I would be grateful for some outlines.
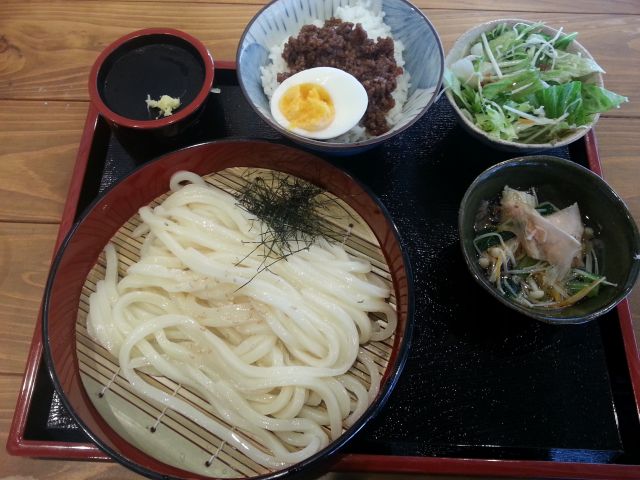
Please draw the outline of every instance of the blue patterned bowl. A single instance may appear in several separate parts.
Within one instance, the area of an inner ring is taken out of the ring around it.
[[[424,14],[407,0],[283,0],[276,0],[261,9],[248,25],[240,40],[237,55],[237,70],[240,85],[245,96],[258,115],[286,137],[311,149],[338,154],[354,154],[373,147],[402,132],[418,120],[433,103],[441,85],[444,67],[444,55],[440,39],[434,27]],[[283,128],[273,120],[269,106],[269,100],[263,89],[260,69],[270,63],[269,48],[281,44],[292,35],[296,35],[302,26],[317,20],[324,21],[334,16],[338,7],[362,5],[375,14],[383,13],[385,23],[390,27],[394,40],[401,41],[404,46],[404,68],[410,75],[408,97],[395,125],[385,134],[353,143],[333,139],[324,141],[309,139],[295,134]]]

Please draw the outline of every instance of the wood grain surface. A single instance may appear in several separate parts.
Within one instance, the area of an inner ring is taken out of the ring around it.
[[[0,336],[2,340],[0,351],[0,374],[21,374],[24,370],[28,348],[38,314],[43,293],[54,243],[57,232],[57,224],[11,223],[2,222],[0,226],[0,282]]]
[[[574,13],[578,10],[573,2],[565,0],[542,0],[535,2],[528,0],[500,0],[489,2],[485,0],[461,0],[453,2],[449,0],[415,0],[413,4],[423,9],[481,10],[488,11],[504,11],[508,10],[520,12],[545,13]],[[640,14],[640,4],[634,0],[618,0],[614,2],[604,2],[600,0],[580,0],[579,13],[635,14]],[[263,5],[267,4],[269,0],[192,0],[188,3],[215,4],[230,4]],[[175,2],[175,0],[156,0],[155,4],[161,4]]]
[[[267,0],[199,0],[180,2],[176,0],[120,1],[43,1],[1,0],[0,5],[0,442],[6,440],[44,287],[61,214],[88,106],[87,83],[89,70],[99,52],[118,37],[133,30],[154,26],[169,26],[187,31],[202,40],[217,59],[234,59],[238,40],[247,23]],[[416,0],[416,5],[423,9],[439,33],[446,52],[459,34],[475,24],[497,18],[513,17],[545,21],[551,25],[580,32],[579,39],[606,70],[605,82],[608,88],[630,97],[630,103],[602,118],[596,128],[605,178],[627,203],[636,221],[640,221],[640,84],[637,77],[640,67],[640,0],[558,0]],[[0,479],[131,479],[140,477],[112,463],[33,460],[8,456],[4,450],[0,454]],[[327,474],[323,480],[376,480],[429,478],[435,480],[454,477]],[[630,297],[636,334],[640,339],[640,287],[636,286]]]
[[[62,215],[63,206],[87,110],[87,102],[50,101],[43,100],[29,101],[12,101],[0,101],[0,147],[0,221],[9,221],[49,223],[57,223]]]
[[[179,2],[163,2],[161,9],[151,8],[149,3],[74,1],[72,9],[64,3],[8,1],[2,7],[4,15],[0,19],[0,50],[7,65],[0,71],[0,99],[40,99],[87,100],[87,77],[91,66],[101,50],[120,36],[131,31],[152,26],[170,26],[187,31],[203,41],[215,59],[234,59],[238,40],[246,24],[259,9],[261,5],[231,4],[212,5],[196,3],[186,8]],[[580,32],[580,40],[606,71],[616,74],[604,76],[607,88],[632,98],[640,98],[640,85],[636,76],[640,68],[640,15],[549,13],[507,10],[457,10],[430,8],[424,10],[439,33],[446,51],[460,34],[476,24],[500,17],[523,18],[531,20],[543,20],[554,26]],[[631,102],[609,115],[618,116],[640,116],[640,102]],[[602,2],[608,6],[616,2]]]

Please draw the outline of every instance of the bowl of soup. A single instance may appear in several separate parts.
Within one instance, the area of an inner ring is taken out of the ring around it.
[[[472,275],[485,290],[500,302],[532,318],[555,324],[583,323],[594,319],[612,309],[631,291],[640,271],[640,237],[637,226],[627,207],[615,192],[600,176],[573,162],[557,157],[539,155],[512,159],[499,163],[480,174],[469,187],[462,200],[459,213],[459,231],[463,255]]]

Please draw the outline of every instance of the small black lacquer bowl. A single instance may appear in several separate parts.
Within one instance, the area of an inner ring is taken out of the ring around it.
[[[92,68],[89,79],[89,92],[91,101],[100,114],[110,125],[114,131],[129,137],[136,136],[139,142],[167,142],[181,134],[198,122],[213,84],[214,64],[211,54],[201,42],[189,34],[177,30],[164,28],[151,28],[133,32],[120,38],[107,47],[98,57]],[[146,99],[159,100],[163,94],[180,100],[180,106],[170,115],[164,116],[159,109],[147,107]]]
[[[571,324],[582,323],[595,319],[613,308],[629,294],[640,272],[640,237],[637,226],[623,201],[600,176],[573,162],[557,157],[540,155],[511,159],[498,164],[482,172],[469,187],[462,200],[459,213],[459,229],[463,255],[471,273],[481,286],[502,303],[523,314],[541,321],[556,324]],[[531,308],[517,302],[497,290],[496,285],[490,282],[484,269],[479,265],[477,252],[473,242],[477,234],[474,230],[476,215],[483,201],[497,198],[506,185],[519,191],[535,187],[538,197],[562,208],[577,202],[584,222],[593,229],[602,248],[599,269],[608,281],[617,285],[600,288],[598,295],[585,298],[570,306],[559,309]]]

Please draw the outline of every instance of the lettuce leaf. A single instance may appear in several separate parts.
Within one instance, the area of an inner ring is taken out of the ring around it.
[[[583,105],[582,92],[582,82],[578,81],[574,81],[561,85],[554,85],[536,92],[531,100],[532,103],[544,107],[545,116],[552,119],[556,119],[568,113],[566,120],[569,124],[582,125],[587,123],[582,105]]]
[[[505,114],[503,110],[490,105],[487,105],[485,109],[485,113],[479,113],[475,115],[475,121],[477,126],[492,136],[507,140],[511,140],[517,138],[517,134],[515,130],[515,126],[511,117]]]
[[[561,34],[559,38],[553,43],[553,47],[556,49],[565,51],[571,43],[578,35],[577,31],[569,34]],[[539,35],[549,42],[556,36],[543,33],[539,33]]]
[[[498,25],[495,28],[490,31],[486,32],[486,36],[489,42],[499,37],[505,33],[511,30],[507,24],[506,23],[502,23]]]
[[[491,83],[486,84],[483,88],[483,96],[491,100],[506,100],[511,99],[517,102],[525,99],[533,93],[544,88],[545,84],[541,81],[539,72],[536,70],[529,70],[513,76],[509,76]]]
[[[577,37],[578,33],[574,32],[570,34],[563,35],[554,43],[554,47],[557,49],[562,50],[566,50],[573,40]]]
[[[467,95],[463,94],[461,82],[459,80],[453,72],[447,68],[444,72],[443,78],[445,87],[449,89],[456,98],[458,105],[464,108],[470,109],[469,103],[467,99]]]
[[[627,97],[622,96],[595,85],[574,81],[561,85],[554,85],[539,91],[534,94],[531,101],[538,106],[543,106],[546,118],[558,118],[567,113],[566,122],[571,125],[585,125],[591,122],[595,113],[602,113],[618,107],[622,103],[628,101]]]
[[[505,32],[498,36],[491,39],[487,36],[489,46],[494,54],[496,58],[508,51],[514,45],[517,35],[515,31],[511,29],[507,29]]]
[[[623,103],[628,102],[628,98],[605,89],[593,84],[583,84],[582,89],[583,107],[585,114],[589,115],[597,113],[602,113],[614,108],[618,108]]]
[[[568,52],[558,51],[555,63],[552,69],[541,72],[541,77],[545,82],[561,83],[565,83],[575,79],[579,79],[595,72],[604,73],[604,70],[592,59]]]

